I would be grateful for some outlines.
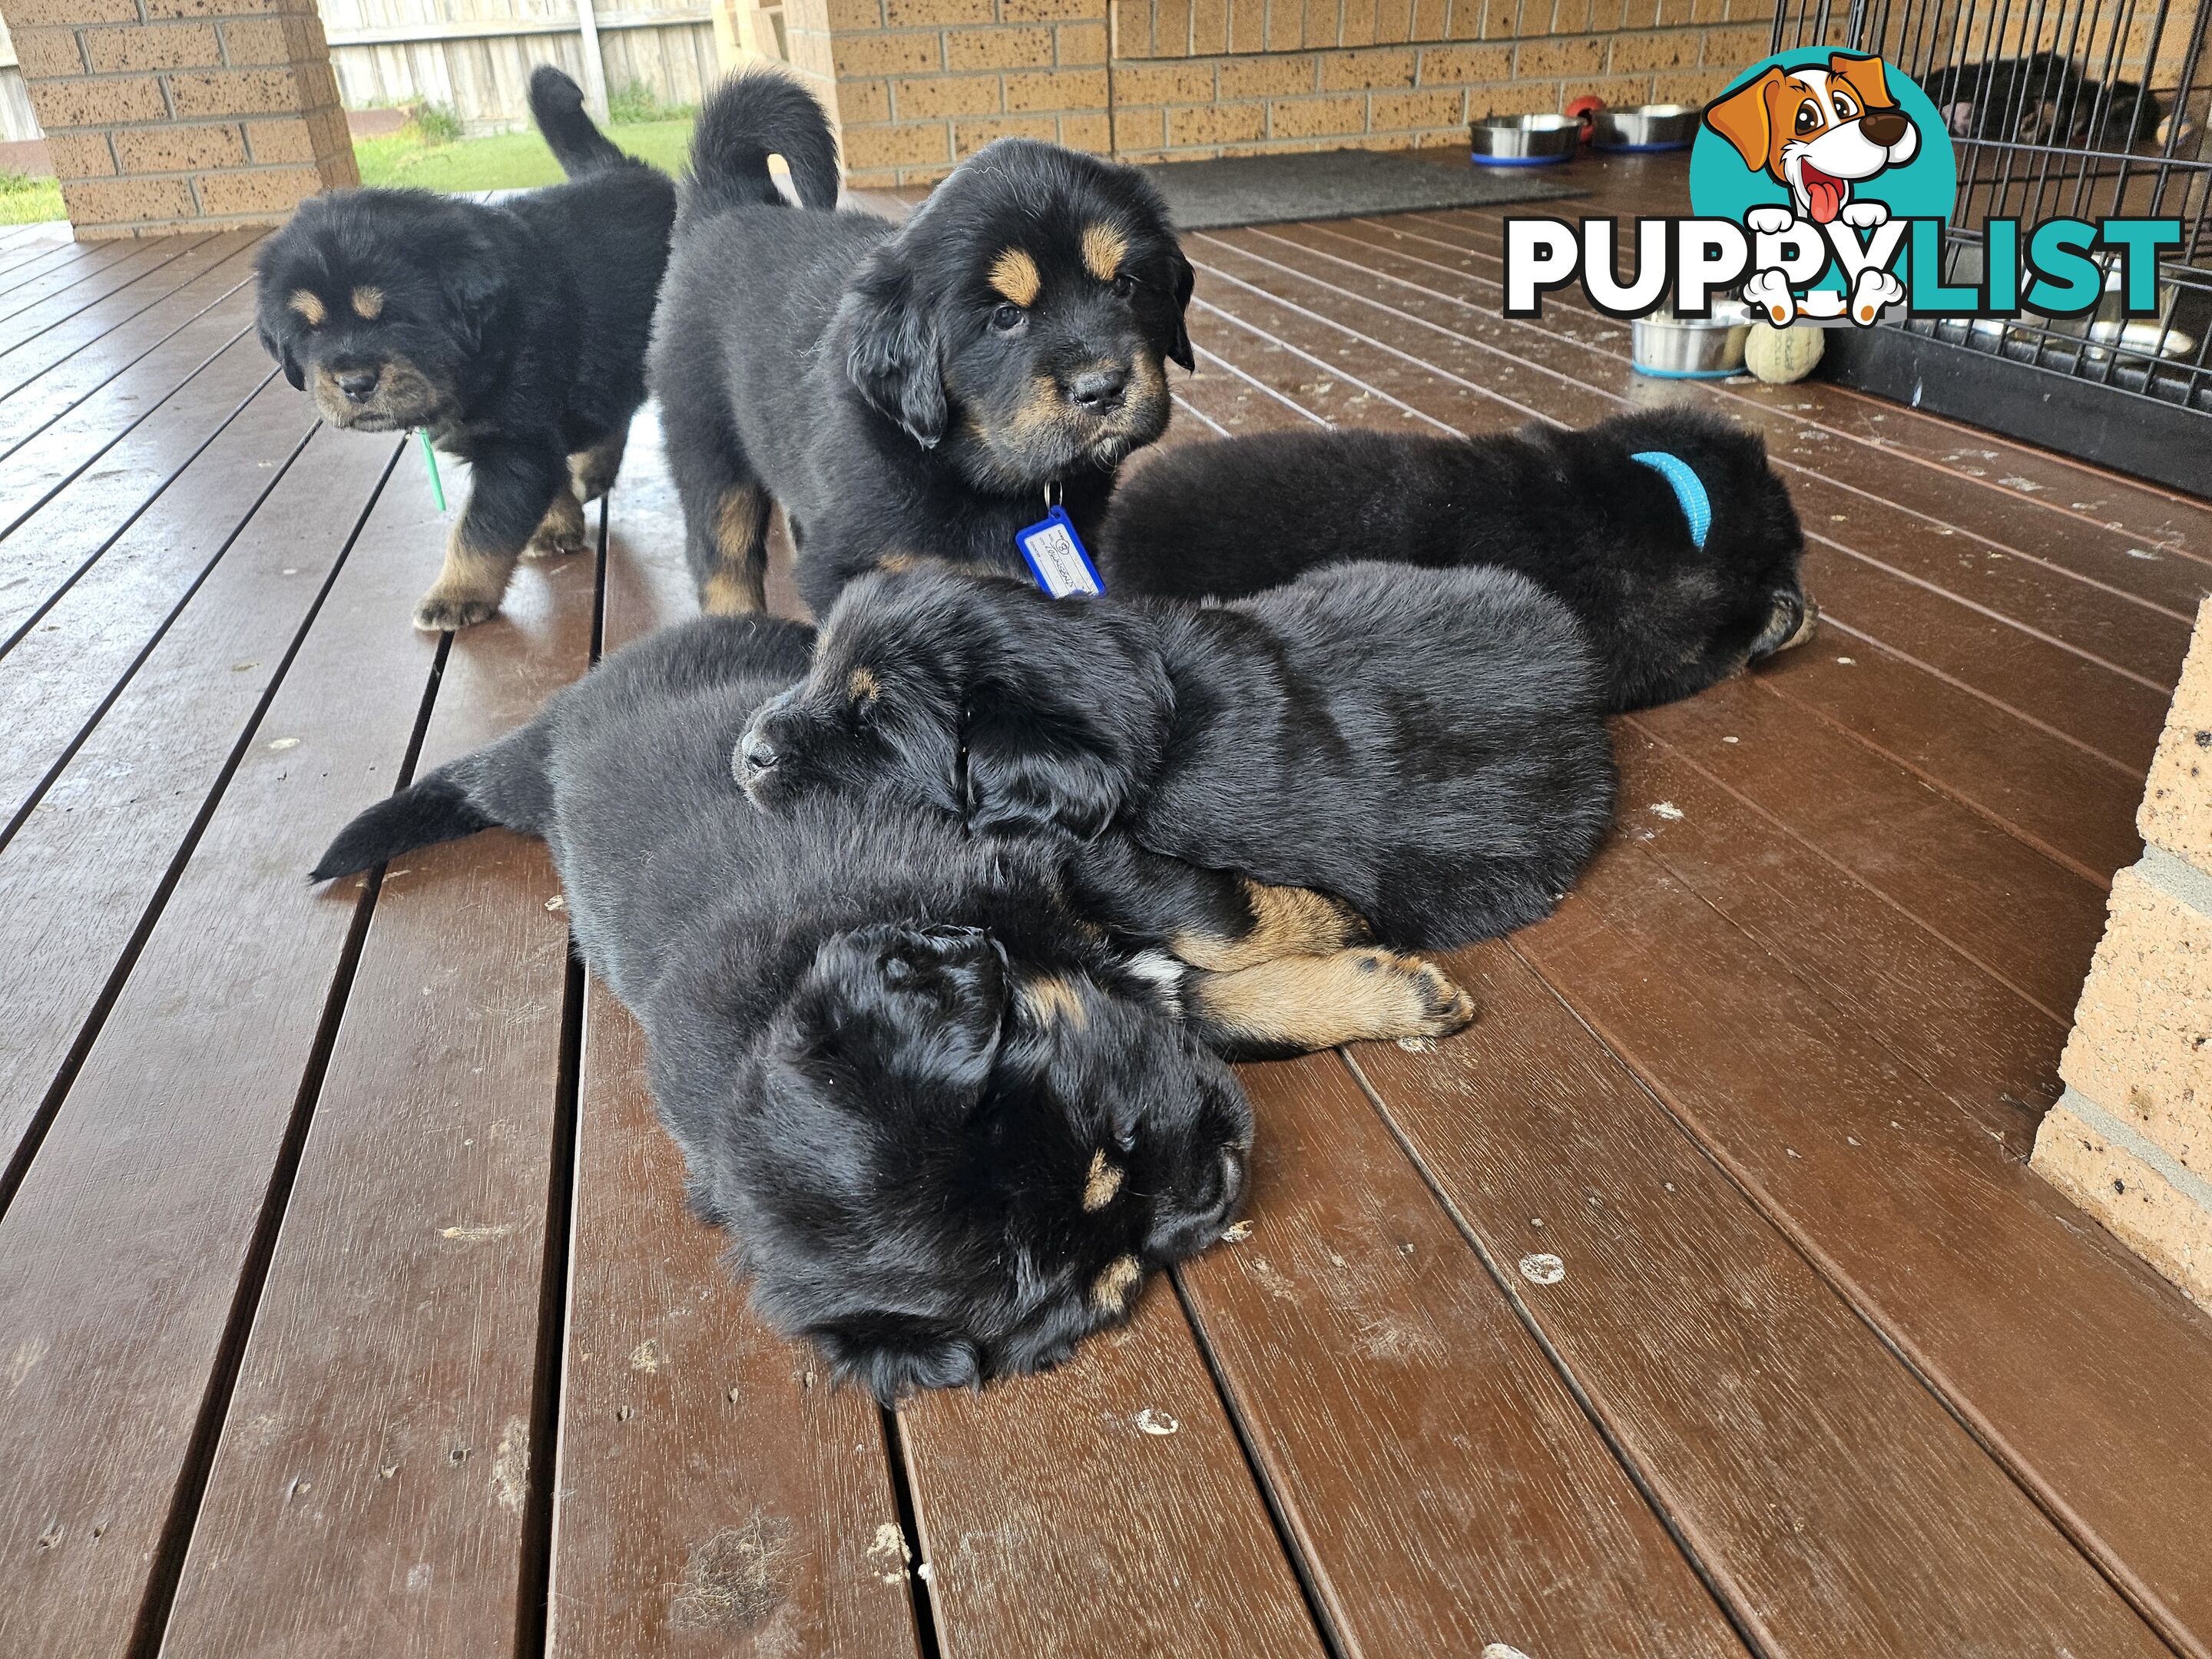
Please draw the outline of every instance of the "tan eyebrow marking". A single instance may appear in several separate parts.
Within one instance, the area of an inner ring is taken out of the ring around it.
[[[862,665],[854,669],[848,678],[848,687],[849,695],[857,701],[872,702],[879,696],[881,689],[878,678],[871,668]]]
[[[1109,1263],[1094,1281],[1090,1297],[1095,1307],[1102,1311],[1117,1314],[1124,1310],[1130,1293],[1142,1277],[1141,1267],[1134,1255],[1123,1255]]]
[[[989,270],[988,279],[992,288],[1009,301],[1025,309],[1034,303],[1041,291],[1042,278],[1032,256],[1019,248],[1009,248],[1001,252]]]
[[[289,307],[301,317],[310,327],[319,325],[325,319],[327,313],[322,301],[314,293],[301,288],[292,294],[288,302]]]
[[[1101,283],[1110,283],[1119,272],[1128,250],[1127,240],[1120,229],[1103,222],[1088,225],[1082,233],[1080,242],[1082,258],[1086,269]]]
[[[386,301],[386,297],[382,290],[372,286],[361,286],[353,289],[350,298],[353,309],[358,316],[366,320],[373,320],[380,316]]]
[[[1088,1170],[1082,1197],[1082,1209],[1088,1213],[1103,1209],[1112,1201],[1122,1182],[1125,1172],[1122,1169],[1109,1162],[1103,1149],[1095,1151]]]

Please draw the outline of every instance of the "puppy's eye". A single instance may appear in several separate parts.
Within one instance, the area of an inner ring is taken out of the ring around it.
[[[1111,284],[1112,292],[1118,297],[1126,300],[1133,295],[1138,286],[1136,280],[1127,272],[1116,274]]]
[[[1838,116],[1840,119],[1848,120],[1856,118],[1860,112],[1859,108],[1849,95],[1841,92],[1836,92],[1832,96]]]
[[[1022,308],[1011,303],[1002,303],[996,307],[991,315],[990,325],[994,331],[1004,334],[1011,334],[1019,330],[1026,321],[1027,314]]]
[[[1795,123],[1796,131],[1801,135],[1818,130],[1823,125],[1821,115],[1814,104],[1808,100],[1801,104],[1796,114]]]

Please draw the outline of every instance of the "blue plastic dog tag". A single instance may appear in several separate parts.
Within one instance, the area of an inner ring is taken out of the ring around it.
[[[1103,596],[1103,583],[1065,508],[1054,504],[1044,520],[1015,532],[1017,543],[1040,588],[1053,599]]]

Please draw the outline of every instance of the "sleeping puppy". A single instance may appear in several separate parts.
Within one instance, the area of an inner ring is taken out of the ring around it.
[[[631,417],[644,398],[644,351],[675,211],[672,181],[617,149],[587,118],[577,86],[558,70],[541,65],[528,88],[532,117],[572,181],[489,205],[414,190],[337,191],[308,200],[257,256],[258,336],[295,387],[308,389],[319,413],[336,426],[379,434],[426,428],[437,447],[473,463],[471,497],[450,538],[442,572],[415,610],[414,625],[430,632],[470,626],[494,616],[520,556],[580,551],[586,539],[581,501],[605,494],[617,473]]]
[[[1193,598],[1249,595],[1325,564],[1389,559],[1431,568],[1496,566],[1522,572],[1564,602],[1587,629],[1607,680],[1607,706],[1616,713],[1685,697],[1811,636],[1819,613],[1798,580],[1804,538],[1792,503],[1756,434],[1719,418],[1678,409],[1619,415],[1581,431],[1531,425],[1513,434],[1436,439],[1313,428],[1189,446],[1153,458],[1121,484],[1100,538],[1099,562],[1108,591]]]
[[[794,82],[758,71],[726,81],[700,115],[650,370],[685,517],[688,554],[707,610],[732,613],[761,607],[769,514],[781,501],[798,552],[797,586],[818,616],[886,544],[927,556],[1021,568],[1014,532],[1045,518],[1048,491],[1087,538],[1094,532],[1121,459],[1162,434],[1170,410],[1163,362],[1194,363],[1182,316],[1194,282],[1156,192],[1134,170],[1036,142],[1001,139],[964,161],[901,226],[858,211],[830,212],[838,189],[833,143],[822,111]],[[787,156],[805,210],[784,207],[765,167],[770,151]]]
[[[428,775],[349,824],[315,867],[324,879],[498,823],[548,840],[584,961],[641,1021],[659,1115],[685,1154],[694,1209],[728,1230],[761,1312],[887,1402],[911,1389],[969,1383],[1056,1363],[1085,1334],[1124,1316],[1146,1274],[1219,1238],[1244,1194],[1251,1121],[1243,1091],[1218,1054],[1449,1030],[1466,1022],[1465,998],[1429,964],[1362,948],[1328,961],[1197,974],[1129,937],[1113,937],[1073,906],[1064,842],[975,842],[944,820],[887,803],[826,799],[773,818],[753,809],[731,775],[730,756],[751,712],[807,671],[811,630],[769,618],[701,618],[619,650],[514,734]],[[1313,896],[1261,894],[1272,908],[1322,906]]]
[[[748,726],[736,762],[755,800],[773,811],[794,811],[827,795],[896,793],[980,832],[1059,830],[1092,845],[1078,864],[1119,860],[1125,842],[1156,859],[1330,896],[1395,950],[1444,949],[1505,933],[1547,915],[1594,854],[1611,821],[1615,778],[1599,677],[1580,630],[1566,609],[1514,573],[1348,564],[1230,605],[1052,600],[1024,582],[923,562],[878,571],[852,583],[827,621],[805,683],[766,705]],[[1176,939],[1176,954],[1205,966],[1207,948]]]

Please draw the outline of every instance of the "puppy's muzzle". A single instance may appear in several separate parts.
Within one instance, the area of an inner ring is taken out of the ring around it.
[[[351,367],[334,370],[331,378],[340,392],[350,402],[356,404],[365,404],[373,397],[382,377],[381,365],[368,368]]]
[[[1249,1164],[1243,1148],[1225,1145],[1211,1172],[1211,1182],[1189,1194],[1178,1194],[1176,1200],[1160,1205],[1146,1243],[1147,1253],[1157,1261],[1182,1261],[1214,1243],[1231,1223],[1243,1200],[1249,1182]]]
[[[1810,596],[1785,592],[1776,595],[1774,608],[1768,624],[1753,645],[1749,659],[1756,661],[1801,645],[1810,640],[1816,629],[1820,616],[1818,605]]]
[[[1121,408],[1131,374],[1127,365],[1105,365],[1090,369],[1073,378],[1065,387],[1069,400],[1085,412],[1101,416]]]

